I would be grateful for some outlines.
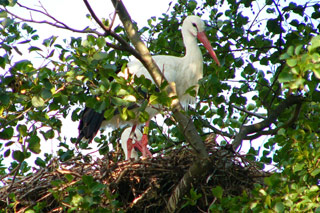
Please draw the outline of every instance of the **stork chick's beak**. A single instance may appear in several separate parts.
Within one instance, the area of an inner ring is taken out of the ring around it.
[[[217,57],[215,52],[214,52],[212,47],[205,33],[203,32],[198,32],[197,35],[197,37],[199,40],[204,46],[208,51],[210,55],[214,60],[217,64],[219,67],[220,65],[220,63]]]

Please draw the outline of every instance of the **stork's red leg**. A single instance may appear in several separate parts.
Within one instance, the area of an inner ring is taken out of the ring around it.
[[[149,151],[147,147],[148,143],[148,139],[149,125],[149,121],[147,121],[144,128],[143,135],[141,140],[142,152],[142,156],[144,157],[148,157],[146,156],[152,157],[152,155],[150,151]]]
[[[136,125],[134,125],[133,124],[132,129],[130,133],[129,137],[127,141],[127,147],[128,159],[131,159],[131,156],[132,150],[134,146],[132,143],[133,137],[134,137],[134,133],[136,128]]]
[[[133,125],[133,126],[128,139],[127,142],[127,146],[128,156],[129,160],[131,157],[131,153],[133,148],[135,147],[141,151],[143,157],[148,157],[146,156],[152,157],[152,153],[147,149],[148,141],[148,135],[149,125],[149,121],[147,121],[145,126],[141,140],[139,141],[137,140],[133,145],[132,140],[133,140],[136,127],[136,125]]]

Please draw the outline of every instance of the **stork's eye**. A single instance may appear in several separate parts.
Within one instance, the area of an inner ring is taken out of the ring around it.
[[[194,23],[192,23],[193,27],[197,28],[197,25]]]

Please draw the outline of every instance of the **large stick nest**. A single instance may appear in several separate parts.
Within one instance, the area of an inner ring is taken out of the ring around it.
[[[109,155],[93,162],[85,162],[84,160],[72,159],[66,162],[60,162],[56,159],[52,161],[48,167],[35,170],[32,174],[26,177],[17,177],[13,184],[7,177],[7,184],[0,189],[0,208],[17,212],[23,212],[28,209],[32,208],[41,202],[46,203],[42,210],[44,212],[63,212],[71,207],[72,202],[68,202],[67,197],[72,195],[70,188],[83,184],[83,175],[92,176],[95,183],[105,186],[104,191],[99,197],[99,202],[91,207],[118,210],[122,209],[126,212],[156,212],[165,211],[166,204],[174,189],[196,159],[196,157],[189,148],[183,147],[179,149],[172,149],[163,156],[160,156],[149,159],[134,161],[121,161],[113,160],[120,158],[115,154],[109,153]],[[181,212],[198,212],[202,210],[207,211],[209,206],[215,202],[220,202],[213,196],[212,188],[219,186],[223,188],[223,196],[235,196],[240,195],[245,191],[249,194],[255,183],[262,183],[263,179],[267,174],[259,170],[256,164],[248,161],[245,157],[218,146],[213,140],[205,143],[210,154],[211,169],[199,179],[194,182],[192,186],[193,190],[202,195],[193,206],[189,205],[187,208],[181,209]],[[182,199],[181,205],[186,203],[191,194],[186,194]],[[61,181],[63,184],[58,185],[53,182]],[[83,196],[84,192],[78,189],[79,194]],[[11,195],[15,194],[15,198]]]

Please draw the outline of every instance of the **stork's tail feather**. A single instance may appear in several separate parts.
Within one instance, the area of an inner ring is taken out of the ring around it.
[[[79,135],[77,139],[76,144],[79,144],[82,139],[84,138],[88,140],[88,143],[90,143],[93,139],[99,130],[104,119],[104,112],[101,113],[97,112],[93,109],[86,107],[84,111],[82,113],[81,118],[78,129],[79,131]]]

